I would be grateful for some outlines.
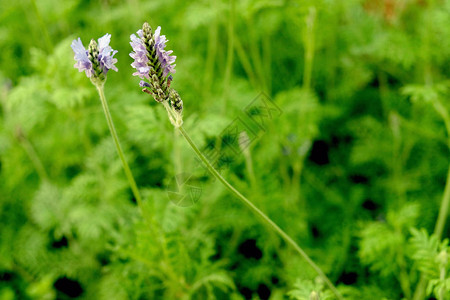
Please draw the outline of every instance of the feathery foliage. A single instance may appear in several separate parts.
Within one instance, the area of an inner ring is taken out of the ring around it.
[[[206,155],[221,149],[220,173],[291,236],[326,273],[346,299],[445,299],[450,297],[449,252],[450,221],[441,206],[449,190],[448,170],[450,163],[450,0],[300,1],[166,1],[0,0],[0,115],[0,299],[322,299],[335,298],[313,270],[292,249],[245,209],[203,168],[167,119],[167,113],[150,97],[137,89],[138,79],[132,76],[129,37],[145,20],[154,28],[161,25],[177,58],[177,70],[170,87],[178,91],[184,102],[184,126]],[[142,215],[126,179],[93,84],[73,68],[72,40],[79,36],[85,41],[110,32],[119,72],[109,72],[105,90],[121,144],[143,198]],[[177,174],[190,174],[200,196],[195,205],[186,207],[176,206],[167,193],[174,185]],[[244,149],[233,147],[243,131],[252,142]],[[264,98],[273,105],[269,111],[262,105]]]

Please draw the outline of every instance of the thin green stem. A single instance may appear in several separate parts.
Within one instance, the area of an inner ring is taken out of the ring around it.
[[[437,113],[440,115],[444,122],[446,128],[447,134],[447,144],[450,150],[450,115],[447,110],[445,106],[438,100],[440,99],[436,99],[433,104],[434,107]]]
[[[266,81],[260,53],[260,47],[256,36],[254,22],[252,13],[250,13],[247,20],[247,28],[249,35],[249,40],[250,54],[251,52],[250,58],[252,59],[258,81],[261,82],[262,87],[265,92],[267,92]]]
[[[241,62],[244,69],[248,76],[250,81],[255,88],[260,88],[260,86],[258,82],[247,54],[238,37],[236,33],[235,34],[234,43],[237,55]]]
[[[228,31],[227,57],[225,72],[224,81],[224,91],[228,93],[228,90],[231,78],[234,58],[234,19],[235,7],[234,0],[230,0],[230,9],[227,32]],[[227,101],[224,101],[224,108],[226,108],[226,105]]]
[[[448,214],[450,203],[450,165],[449,167],[446,182],[439,212],[434,231],[434,233],[440,241],[443,232]],[[442,118],[445,124],[447,132],[447,144],[450,150],[450,116],[447,110],[437,98],[433,104],[436,111]],[[427,284],[427,280],[423,274],[422,274],[416,288],[413,298],[413,300],[418,300],[424,298],[425,291]]]
[[[440,279],[443,283],[443,287],[440,290],[438,299],[440,300],[444,300],[444,294],[446,291],[446,280],[445,282],[446,275],[447,253],[444,251],[442,251],[439,255],[439,256],[444,255],[444,258],[442,262],[441,261],[440,272]]]
[[[173,153],[174,165],[175,175],[178,174],[182,173],[182,162],[181,157],[180,146],[179,142],[180,138],[179,132],[177,131],[175,127],[174,128],[174,138],[173,149],[174,155]]]
[[[440,208],[434,231],[434,233],[439,241],[441,238],[447,217],[450,204],[450,167],[447,174],[446,186],[445,187],[444,194],[442,199]],[[425,291],[428,281],[423,274],[422,274],[416,288],[413,298],[413,300],[419,300],[424,298]]]
[[[20,144],[22,145],[31,161],[35,168],[39,176],[42,181],[48,181],[48,175],[42,162],[38,154],[32,144],[22,132],[20,126],[18,129],[18,133],[16,137]]]
[[[36,3],[36,0],[31,0],[32,8],[33,8],[37,18],[39,26],[43,35],[45,44],[48,52],[51,52],[53,49],[53,45],[51,41],[49,33],[40,13]]]
[[[272,72],[271,68],[272,64],[271,47],[272,47],[271,35],[266,35],[262,40],[262,53],[264,65],[264,72],[263,72],[266,77],[266,81],[265,79],[266,84],[267,94],[271,96],[272,90]]]
[[[254,171],[252,158],[251,153],[249,149],[245,149],[244,153],[244,157],[245,157],[247,173],[248,173],[251,185],[253,190],[257,190],[257,182],[256,177]]]
[[[216,77],[214,76],[215,70],[215,63],[217,54],[218,44],[218,23],[216,19],[209,27],[208,44],[207,56],[205,65],[205,69],[203,81],[203,90],[208,97],[211,92],[212,79]],[[212,6],[218,5],[216,0],[212,2]]]
[[[305,64],[303,76],[303,87],[310,90],[311,84],[311,80],[312,68],[314,56],[315,44],[314,35],[314,31],[316,15],[316,11],[315,7],[309,7],[309,13],[306,19],[306,31],[304,40],[305,46]]]
[[[100,98],[106,119],[118,153],[122,163],[126,176],[128,180],[134,196],[141,211],[141,213],[144,213],[142,203],[142,199],[131,171],[127,162],[119,141],[111,115],[108,106],[104,92],[103,86],[96,85]]]
[[[447,219],[450,202],[450,167],[447,174],[446,186],[445,187],[444,193],[439,211],[438,217],[435,228],[434,233],[439,240],[440,240],[442,235],[446,220]]]
[[[306,260],[309,265],[313,268],[329,287],[331,289],[338,299],[343,299],[343,297],[321,269],[315,264],[312,260],[290,236],[285,232],[265,214],[237,190],[224,178],[221,175],[211,164],[208,160],[201,152],[187,133],[182,126],[178,127],[180,132],[200,159],[211,173],[214,176],[235,196],[253,212],[258,216],[278,234],[281,238],[295,249],[298,254]]]

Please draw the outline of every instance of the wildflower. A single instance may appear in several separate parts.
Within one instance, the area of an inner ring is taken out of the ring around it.
[[[118,51],[113,49],[109,46],[111,35],[107,33],[102,37],[98,39],[98,44],[95,40],[91,40],[87,51],[85,48],[80,38],[72,42],[71,46],[75,54],[74,58],[76,61],[74,67],[78,69],[80,72],[85,71],[87,77],[90,78],[93,83],[99,81],[103,82],[106,78],[107,70],[113,69],[114,71],[118,71],[116,66],[117,60],[114,56]]]
[[[167,41],[165,35],[161,35],[161,27],[158,27],[153,34],[151,28],[146,21],[140,30],[130,36],[131,41],[130,44],[133,50],[130,55],[134,60],[131,65],[136,71],[132,74],[141,78],[139,85],[145,93],[152,95],[156,101],[163,104],[167,111],[171,122],[174,126],[179,127],[182,125],[182,119],[183,103],[179,95],[174,89],[170,87],[173,79],[171,74],[175,73],[175,63],[176,56],[172,56],[173,50],[165,51]]]
[[[176,72],[174,63],[177,56],[172,56],[173,50],[168,51],[164,50],[168,41],[165,36],[160,34],[161,30],[160,25],[152,35],[152,30],[148,23],[144,23],[143,28],[137,31],[137,35],[133,33],[130,37],[131,41],[130,44],[133,50],[130,55],[134,60],[131,66],[137,70],[133,74],[133,75],[149,81],[151,91],[156,101],[161,102],[165,100],[169,95],[169,89],[172,76],[168,74]],[[140,86],[143,87],[141,80]]]

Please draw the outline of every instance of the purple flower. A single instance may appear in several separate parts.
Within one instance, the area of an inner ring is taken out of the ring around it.
[[[173,52],[172,50],[166,51],[164,49],[166,46],[166,42],[168,42],[165,35],[160,35],[161,28],[159,25],[155,31],[154,37],[156,53],[159,61],[161,64],[162,69],[163,67],[163,76],[165,77],[169,73],[174,73],[176,72],[175,67],[177,65],[170,65],[175,62],[176,58],[176,56],[170,56]]]
[[[147,40],[151,39],[154,41],[146,45],[144,35],[142,30],[137,31],[137,36],[133,33],[130,37],[131,41],[130,44],[134,52],[131,52],[130,55],[135,61],[130,65],[137,70],[133,74],[134,76],[138,76],[142,79],[146,78],[150,80],[150,68],[161,68],[163,77],[165,77],[170,73],[176,73],[175,65],[171,65],[175,62],[176,56],[170,56],[174,51],[165,51],[166,43],[168,41],[164,35],[160,35],[161,27],[159,26],[152,37],[147,38]],[[155,56],[160,64],[160,66],[154,66]],[[153,62],[149,59],[153,58]],[[158,73],[158,70],[154,71]]]
[[[111,69],[117,72],[118,70],[116,66],[113,64],[117,63],[117,59],[113,58],[116,53],[118,52],[117,50],[113,50],[109,45],[111,37],[111,34],[106,33],[103,37],[102,37],[98,39],[99,53],[98,59],[100,66],[103,70],[105,74],[106,74],[109,69]]]
[[[138,33],[139,39],[134,33],[130,37],[131,41],[130,44],[134,51],[129,54],[135,61],[130,65],[137,70],[133,74],[133,76],[139,76],[142,80],[145,76],[145,78],[149,79],[149,74],[150,70],[149,63],[148,52],[146,48],[142,39],[143,35],[142,30],[138,30],[137,35]]]
[[[88,57],[88,52],[83,45],[80,38],[77,39],[79,40],[74,40],[71,45],[72,48],[75,54],[74,59],[77,61],[74,65],[75,68],[78,68],[79,72],[85,71],[87,77],[91,77],[93,73],[92,64]]]
[[[95,77],[95,72],[94,68],[99,68],[100,72],[105,75],[111,69],[118,71],[117,67],[113,64],[117,63],[117,59],[112,57],[119,51],[113,49],[109,46],[111,35],[107,33],[102,37],[98,39],[98,47],[96,44],[94,48],[99,53],[90,53],[86,49],[82,43],[80,38],[72,42],[71,46],[75,54],[74,58],[76,61],[74,67],[78,69],[80,72],[85,71],[87,77],[90,78],[93,76]]]

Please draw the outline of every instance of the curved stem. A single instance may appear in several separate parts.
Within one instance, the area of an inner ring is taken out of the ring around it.
[[[305,52],[304,56],[305,64],[303,75],[303,87],[306,89],[310,89],[311,85],[311,78],[313,62],[314,58],[315,42],[314,30],[316,18],[316,9],[313,5],[309,9],[309,13],[306,19],[306,31],[304,39],[305,48]]]
[[[439,241],[440,240],[443,232],[448,214],[450,203],[450,165],[449,167],[444,192],[439,210],[438,216],[435,227],[434,232]],[[438,99],[433,103],[436,112],[442,117],[447,131],[447,144],[450,150],[450,116],[447,110]],[[424,298],[425,291],[427,284],[427,280],[422,273],[416,288],[413,298],[413,300],[418,300]]]
[[[450,150],[450,115],[445,107],[439,100],[440,99],[436,99],[433,104],[436,111],[441,117],[443,120],[446,128],[447,134],[447,144]]]
[[[48,175],[44,166],[38,154],[32,144],[25,135],[22,131],[21,127],[18,127],[17,130],[16,138],[21,145],[22,145],[35,168],[38,175],[42,181],[47,181],[49,180]]]
[[[445,188],[444,193],[439,211],[438,217],[435,228],[434,232],[439,241],[440,240],[442,235],[448,213],[449,208],[450,204],[450,168],[449,168],[447,176],[446,184]]]
[[[51,53],[49,52],[53,51],[53,45],[51,41],[49,33],[47,28],[40,13],[36,3],[36,0],[31,0],[31,5],[34,11],[38,22],[38,26],[39,26],[43,34],[44,40],[48,53]]]
[[[139,207],[143,214],[142,199],[131,171],[127,162],[119,141],[111,115],[108,106],[104,93],[103,85],[96,85],[100,98],[109,129],[114,141],[115,145],[123,166],[126,176],[128,180],[134,196]]]
[[[334,293],[338,299],[343,299],[343,298],[337,289],[324,273],[312,260],[290,236],[285,232],[265,214],[237,190],[224,178],[221,175],[211,164],[208,160],[201,152],[187,133],[182,126],[178,127],[180,132],[200,159],[211,173],[213,175],[235,196],[253,212],[258,216],[278,234],[282,237],[282,239],[294,248],[318,274],[325,282]]]
[[[434,233],[439,241],[441,238],[447,217],[450,204],[450,168],[449,166],[444,194],[442,199],[440,208],[434,231]],[[412,299],[417,300],[423,299],[425,295],[425,292],[428,281],[425,276],[421,273],[420,279],[417,285],[414,295]]]

